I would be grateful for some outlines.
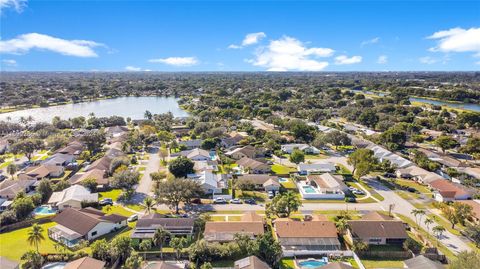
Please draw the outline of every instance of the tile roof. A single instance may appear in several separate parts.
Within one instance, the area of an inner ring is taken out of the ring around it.
[[[379,213],[375,211],[371,211],[366,214],[362,216],[361,220],[380,220],[378,221],[385,220],[393,220],[393,218],[389,216],[382,214]]]
[[[352,221],[348,221],[349,227],[350,225],[350,230],[354,237],[363,238],[370,238],[374,237],[379,238],[397,238],[395,239],[405,238],[405,239],[409,236],[406,232],[405,225],[401,221],[389,220],[385,221],[369,220],[354,220]]]
[[[94,168],[84,173],[78,173],[74,175],[69,179],[68,180],[70,184],[78,184],[85,180],[89,178],[94,178],[96,181],[98,185],[104,185],[108,184],[109,180],[103,176],[105,175],[105,170],[102,170]]]
[[[237,182],[245,180],[245,181],[249,181],[257,185],[262,185],[266,182],[270,180],[274,180],[274,181],[278,182],[278,178],[279,177],[270,175],[264,174],[247,174],[243,175],[239,175],[237,178]]]
[[[411,269],[444,269],[445,267],[441,264],[438,262],[433,261],[422,255],[418,256],[404,261],[406,268]]]
[[[248,257],[238,260],[234,262],[234,268],[237,269],[271,269],[271,268],[268,264],[261,260],[257,257],[252,255]]]
[[[440,179],[430,182],[430,186],[434,189],[441,193],[442,195],[450,198],[454,198],[458,196],[465,195],[471,195],[471,191],[467,189],[463,186],[459,184],[454,183],[448,180],[443,179]]]
[[[259,161],[246,157],[244,157],[242,158],[236,162],[239,166],[248,167],[252,169],[257,169],[262,168],[260,169],[265,169],[269,167],[268,165]]]
[[[63,269],[100,269],[104,268],[105,262],[89,257],[84,257],[67,263]]]
[[[274,223],[275,230],[278,236],[282,238],[337,238],[337,230],[334,223],[330,221],[320,220],[304,221],[300,221],[288,219],[277,219]]]

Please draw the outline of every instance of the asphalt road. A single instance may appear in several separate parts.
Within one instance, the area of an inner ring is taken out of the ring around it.
[[[150,176],[150,173],[157,172],[160,170],[160,158],[158,154],[158,150],[160,150],[156,147],[154,147],[149,150],[148,155],[149,153],[149,159],[145,170],[143,176],[140,181],[136,189],[136,192],[142,194],[149,195],[153,195],[152,188],[152,180]]]

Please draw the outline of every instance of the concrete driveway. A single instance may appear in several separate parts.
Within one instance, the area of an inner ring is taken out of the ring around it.
[[[157,147],[149,147],[149,152],[148,150],[149,158],[149,159],[145,170],[143,176],[140,181],[136,189],[136,192],[139,193],[147,195],[153,195],[152,188],[152,180],[150,176],[150,174],[154,172],[158,172],[160,169],[160,158],[158,154],[159,148]]]

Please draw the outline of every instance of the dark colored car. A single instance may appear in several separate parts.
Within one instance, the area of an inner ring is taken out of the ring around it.
[[[251,198],[246,198],[248,199],[244,199],[244,203],[246,204],[255,205],[256,203],[256,201],[255,200]]]
[[[386,173],[385,172],[384,177],[389,178],[396,178],[396,175],[393,173]]]

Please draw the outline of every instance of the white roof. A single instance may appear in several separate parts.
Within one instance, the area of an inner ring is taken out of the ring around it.
[[[74,185],[62,191],[53,193],[48,202],[49,203],[56,204],[61,203],[72,200],[79,201],[98,201],[98,193],[90,193],[90,191],[84,187],[80,185]]]
[[[202,185],[208,185],[213,187],[216,188],[218,187],[218,183],[219,179],[218,179],[217,175],[209,171],[202,171],[201,173],[195,174],[191,174],[187,175],[187,177],[197,181]]]
[[[323,171],[327,172],[331,171],[335,171],[336,169],[335,165],[331,163],[310,164],[304,163],[299,163],[297,167],[299,171]]]

